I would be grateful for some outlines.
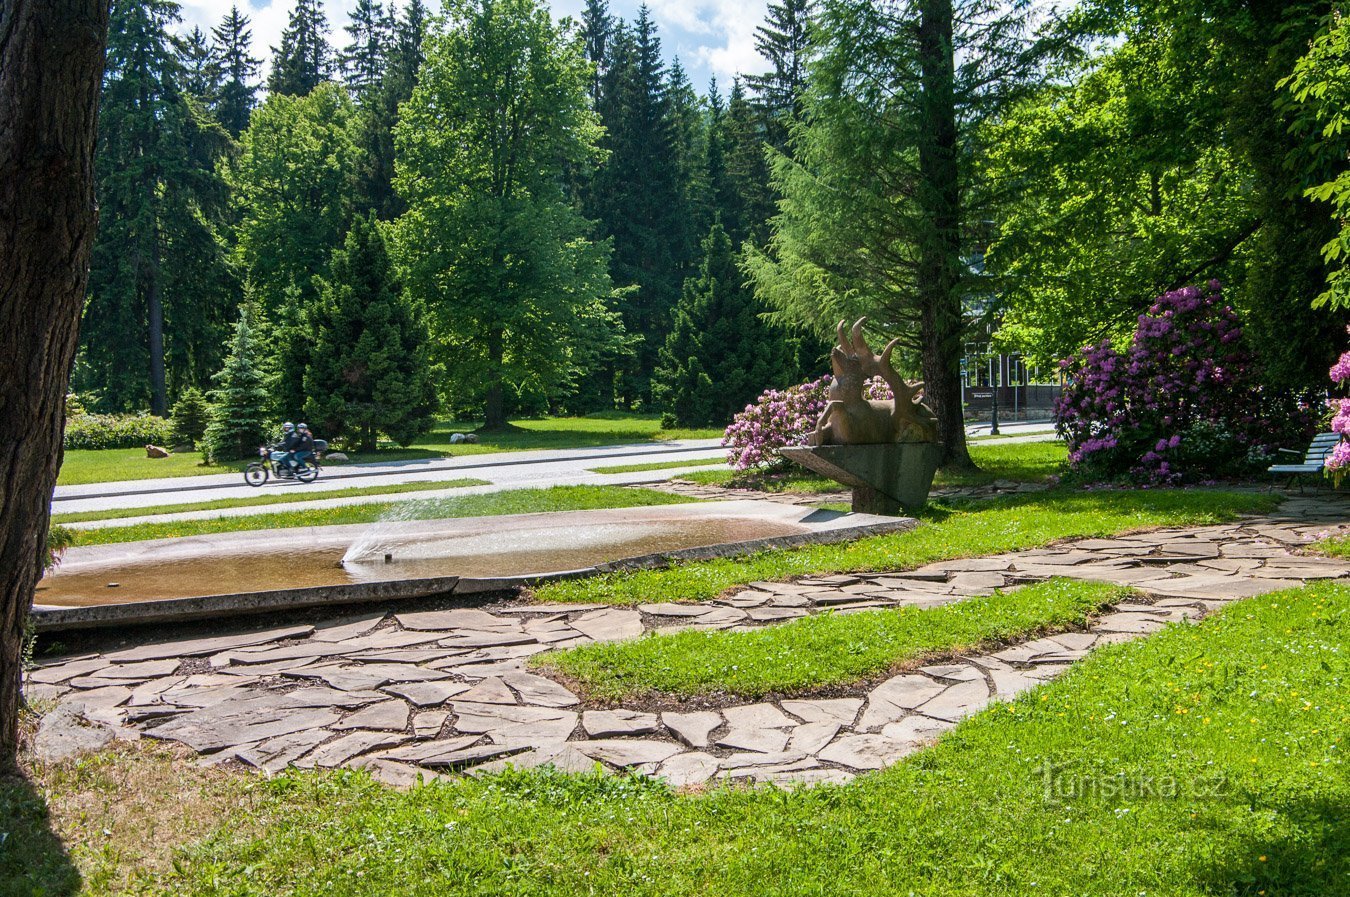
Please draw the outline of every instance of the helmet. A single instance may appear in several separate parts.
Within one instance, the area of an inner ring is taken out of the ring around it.
[[[302,422],[297,425],[300,430],[308,430],[309,428],[307,423]]]
[[[295,429],[295,425],[291,422],[287,422],[283,424],[282,429],[285,432],[289,432]]]

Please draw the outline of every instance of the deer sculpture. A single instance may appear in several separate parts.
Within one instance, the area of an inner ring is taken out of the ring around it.
[[[924,383],[905,381],[894,369],[891,363],[892,352],[899,340],[888,342],[879,357],[871,350],[862,332],[866,318],[861,318],[846,332],[846,321],[840,321],[837,328],[838,344],[832,349],[831,360],[834,377],[828,391],[828,401],[810,441],[811,445],[851,445],[932,442],[937,440],[936,416],[922,401]],[[867,380],[878,375],[890,388],[894,396],[893,400],[869,400],[864,396]]]

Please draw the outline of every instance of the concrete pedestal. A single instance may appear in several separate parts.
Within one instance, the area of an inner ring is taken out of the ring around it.
[[[814,472],[853,488],[852,510],[856,512],[894,516],[902,509],[913,511],[922,507],[926,502],[941,455],[941,445],[936,443],[901,443],[895,444],[805,446],[779,449],[781,455]]]

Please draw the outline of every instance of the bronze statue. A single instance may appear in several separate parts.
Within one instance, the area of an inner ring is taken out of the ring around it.
[[[879,357],[871,350],[862,332],[866,318],[861,318],[846,333],[844,320],[837,327],[838,345],[832,349],[831,360],[834,376],[828,392],[828,403],[811,438],[811,445],[862,445],[937,442],[936,416],[922,401],[923,382],[907,382],[894,370],[890,358],[898,339],[888,343]],[[890,388],[894,396],[892,400],[868,400],[864,394],[868,379],[878,375]]]

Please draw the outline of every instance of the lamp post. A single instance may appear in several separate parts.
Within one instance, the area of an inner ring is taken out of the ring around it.
[[[991,376],[991,424],[990,435],[995,436],[1000,435],[998,412],[998,386],[995,378]],[[991,360],[997,370],[998,380],[1002,380],[1002,366],[998,356],[996,354]]]

